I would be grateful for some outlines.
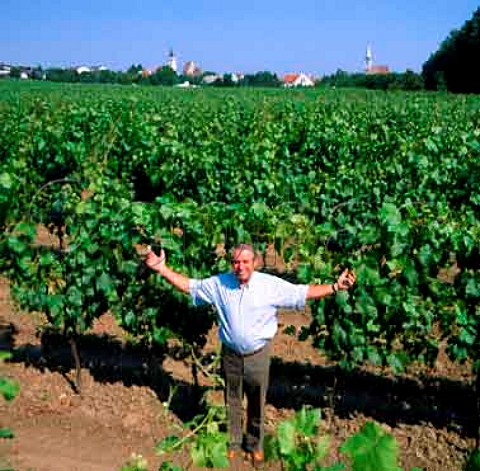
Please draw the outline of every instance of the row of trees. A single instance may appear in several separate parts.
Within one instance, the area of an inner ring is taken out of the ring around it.
[[[231,74],[218,75],[213,72],[206,72],[197,76],[178,75],[168,66],[161,67],[149,75],[143,73],[144,68],[140,65],[133,65],[125,72],[119,72],[108,70],[101,70],[79,73],[74,69],[51,68],[44,71],[40,68],[32,69],[36,72],[29,76],[34,79],[43,79],[55,82],[80,83],[104,83],[172,86],[188,81],[193,85],[208,85],[218,87],[280,87],[284,84],[277,74],[267,71],[262,71],[252,74],[247,74],[239,78]],[[317,82],[317,86],[324,87],[354,87],[385,90],[397,89],[406,90],[420,90],[424,88],[423,80],[420,75],[408,70],[404,73],[380,74],[348,73],[339,69],[335,74],[323,78]],[[14,78],[20,78],[20,71],[10,75]],[[207,82],[203,79],[208,76],[215,78]]]
[[[254,74],[247,74],[238,80],[233,74],[225,74],[219,77],[211,85],[222,87],[239,87],[243,86],[252,87],[279,87],[283,85],[282,80],[274,73],[267,71],[261,71]]]
[[[29,78],[56,82],[77,83],[111,83],[128,85],[132,84],[173,86],[187,81],[194,85],[206,84],[223,87],[243,86],[274,87],[280,87],[282,83],[281,79],[274,73],[267,71],[263,71],[237,78],[232,74],[219,75],[214,72],[205,72],[200,75],[191,76],[179,75],[168,66],[161,67],[151,74],[146,74],[141,64],[130,66],[127,71],[97,70],[79,73],[76,69],[53,68],[44,70],[40,67],[28,70]],[[21,78],[21,68],[14,67],[9,75],[13,78]],[[208,75],[214,78],[210,82],[203,81]]]
[[[422,76],[410,70],[403,73],[375,74],[356,73],[352,74],[346,72],[342,70],[339,70],[334,74],[324,77],[321,82],[321,86],[340,87],[349,87],[364,88],[380,90],[421,90],[425,87]]]
[[[82,83],[111,83],[129,85],[129,84],[162,85],[170,86],[179,83],[185,79],[183,76],[179,76],[169,67],[165,66],[158,69],[150,75],[142,74],[143,68],[141,65],[132,65],[127,71],[97,70],[89,72],[78,73],[75,69],[52,68],[45,71],[45,79],[53,82]]]

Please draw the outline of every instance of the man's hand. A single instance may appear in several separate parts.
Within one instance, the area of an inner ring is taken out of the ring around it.
[[[141,255],[144,259],[144,264],[149,268],[159,273],[165,279],[176,288],[185,293],[189,294],[190,284],[190,279],[182,274],[178,273],[171,269],[166,264],[166,257],[163,249],[160,250],[160,254],[158,255],[154,252],[150,246],[146,246]]]
[[[152,250],[150,246],[147,246],[148,251],[145,257],[145,264],[150,268],[160,273],[165,266],[165,253],[163,249],[160,250],[160,254],[158,255]]]
[[[352,286],[354,285],[356,281],[356,277],[353,271],[348,270],[350,269],[345,269],[341,274],[338,279],[336,283],[334,285],[334,289],[335,291],[340,290],[347,290]]]

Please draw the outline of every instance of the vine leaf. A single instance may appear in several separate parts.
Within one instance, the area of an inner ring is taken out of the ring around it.
[[[398,446],[393,436],[387,433],[377,424],[373,422],[367,422],[359,432],[348,439],[341,447],[341,452],[347,454],[351,458],[353,471],[396,471],[400,469],[397,464],[398,452]]]

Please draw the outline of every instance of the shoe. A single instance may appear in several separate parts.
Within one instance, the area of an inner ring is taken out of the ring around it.
[[[255,469],[263,469],[265,461],[264,454],[263,450],[255,450],[250,452],[251,462]]]
[[[239,471],[241,466],[241,461],[242,451],[237,449],[231,449],[227,450],[227,456],[229,463],[229,469],[233,470],[234,471]]]
[[[228,449],[227,452],[227,457],[229,461],[233,461],[240,457],[241,455],[241,450],[235,449]]]

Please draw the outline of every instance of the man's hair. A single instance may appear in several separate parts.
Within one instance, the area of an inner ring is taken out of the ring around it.
[[[252,253],[256,258],[257,254],[252,244],[242,243],[238,244],[231,249],[230,255],[232,260],[235,253],[235,252],[239,252],[246,251]]]
[[[262,254],[257,250],[256,250],[252,244],[245,243],[241,243],[233,247],[230,252],[230,260],[233,264],[234,258],[234,253],[239,252],[246,251],[252,253],[254,257],[255,268],[261,268],[264,264]]]

